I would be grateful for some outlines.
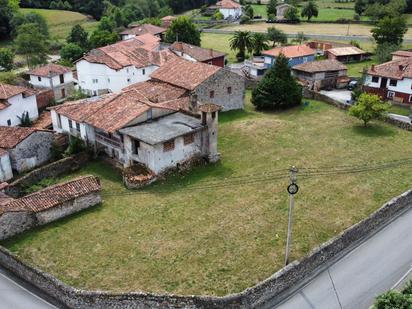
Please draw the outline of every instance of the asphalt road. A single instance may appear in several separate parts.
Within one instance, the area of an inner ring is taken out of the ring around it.
[[[412,209],[380,231],[329,268],[330,276],[327,269],[321,273],[313,280],[285,302],[274,308],[281,309],[368,309],[373,303],[375,297],[393,287],[412,266]]]
[[[6,271],[0,267],[0,309],[46,309],[57,308],[25,288],[24,284],[17,279],[12,276]]]

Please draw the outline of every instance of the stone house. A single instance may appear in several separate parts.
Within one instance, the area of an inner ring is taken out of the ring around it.
[[[127,29],[120,33],[122,40],[128,40],[136,37],[141,35],[149,33],[150,34],[158,37],[162,40],[163,36],[167,30],[167,29],[153,25],[149,24],[141,24],[143,25],[138,25],[133,27],[129,29]]]
[[[95,98],[66,103],[53,108],[52,113],[53,126],[55,131],[80,138],[98,153],[105,153],[121,166],[125,168],[138,164],[142,165],[149,169],[155,174],[159,174],[178,165],[198,157],[204,157],[212,161],[217,160],[218,156],[217,149],[217,114],[221,107],[213,105],[198,106],[196,96],[189,97],[180,92],[165,84],[158,84],[149,80],[148,84],[156,84],[147,86],[146,92],[150,93],[151,86],[158,90],[165,89],[164,93],[157,95],[153,93],[148,98],[138,90],[132,87],[116,94],[110,94]],[[173,95],[180,98],[167,100]]]
[[[38,67],[32,70],[27,73],[30,78],[29,83],[36,88],[41,88],[52,89],[54,94],[54,100],[59,101],[64,100],[68,96],[69,96],[74,92],[75,86],[73,75],[71,68],[51,63],[46,65]]]
[[[37,106],[36,93],[31,89],[23,87],[0,83],[0,126],[17,126],[21,124],[20,118],[23,114],[27,113],[29,117],[32,121],[38,118],[38,110]]]
[[[348,47],[338,47],[330,49],[328,49],[325,53],[325,54],[329,60],[337,60],[343,63],[354,62],[359,62],[364,60],[369,59],[370,54],[354,46],[350,46]]]
[[[379,65],[372,65],[367,72],[363,88],[368,93],[379,95],[384,100],[392,100],[401,103],[405,103],[412,104],[412,57],[397,60],[393,60]]]
[[[286,20],[285,15],[288,9],[293,6],[286,3],[282,3],[276,6],[276,21],[284,21]]]
[[[0,199],[0,240],[3,240],[29,229],[39,226],[44,225],[101,203],[102,200],[100,195],[101,187],[99,179],[93,176],[85,176],[67,182],[55,185],[17,199],[13,199],[2,193]]]
[[[150,76],[152,80],[169,84],[179,88],[185,89],[189,93],[194,93],[196,94],[200,104],[205,103],[213,103],[222,106],[224,111],[244,108],[245,84],[245,80],[242,76],[220,67],[199,62],[193,62],[181,58],[177,58],[164,64]]]
[[[157,69],[167,61],[178,56],[167,49],[160,51],[160,39],[152,34],[147,33],[145,34],[125,41],[121,41],[111,45],[92,50],[82,58],[76,62],[79,87],[83,92],[93,96],[114,92],[118,92],[122,89],[132,84],[148,80],[151,73]]]
[[[4,127],[0,127],[0,148],[2,151],[0,173],[0,178],[7,180],[14,176],[8,172],[11,170],[20,173],[30,170],[48,161],[51,157],[51,151],[54,135],[51,131],[37,129],[33,128],[17,127]],[[7,161],[5,151],[9,157]]]
[[[189,44],[181,42],[175,42],[168,48],[172,51],[177,55],[187,60],[198,62],[202,62],[207,64],[214,65],[221,67],[225,67],[225,58],[226,54],[222,52],[211,49],[204,48]]]
[[[303,64],[297,65],[292,68],[292,75],[298,79],[302,83],[312,90],[320,90],[326,88],[345,88],[348,84],[350,80],[347,75],[347,67],[338,61],[334,60],[323,60],[319,61],[309,62]]]

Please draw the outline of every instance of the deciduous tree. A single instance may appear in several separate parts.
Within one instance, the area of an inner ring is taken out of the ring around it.
[[[391,105],[387,103],[382,101],[379,96],[366,93],[362,93],[359,97],[357,102],[349,110],[349,114],[363,121],[365,127],[370,121],[376,119],[381,119],[385,117],[390,106]]]
[[[193,45],[200,46],[201,39],[200,38],[200,31],[197,29],[195,24],[186,16],[180,16],[172,22],[166,33],[165,40],[166,42],[171,43],[175,42],[176,40]]]
[[[267,13],[268,17],[270,15],[275,15],[276,17],[277,12],[276,7],[278,4],[277,5],[277,0],[270,0],[268,4],[267,5]]]
[[[267,35],[269,40],[273,42],[273,43],[274,48],[277,44],[286,44],[287,42],[287,37],[285,33],[283,31],[278,29],[274,27],[271,27],[267,29]]]
[[[67,43],[71,43],[75,44],[79,46],[84,50],[88,50],[89,46],[88,38],[88,34],[81,25],[77,24],[72,28],[70,33],[68,37],[67,38]]]
[[[386,43],[397,45],[402,45],[404,35],[407,31],[408,27],[407,29],[406,21],[404,17],[399,16],[394,18],[386,17],[381,20],[377,23],[376,27],[371,30],[373,37],[378,45]]]
[[[25,24],[20,26],[18,30],[18,34],[15,41],[15,46],[17,53],[21,54],[26,57],[27,63],[29,67],[33,67],[33,66],[46,63],[47,59],[48,46],[48,42],[46,37],[40,30],[37,24]]]
[[[83,56],[84,51],[79,45],[72,43],[67,43],[60,51],[60,55],[62,59],[67,61],[71,63],[73,63],[79,59]]]
[[[0,67],[2,67],[7,71],[9,71],[13,69],[14,53],[11,49],[7,48],[0,48]]]

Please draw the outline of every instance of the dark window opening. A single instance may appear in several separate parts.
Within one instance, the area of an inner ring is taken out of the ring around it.
[[[60,83],[64,83],[64,76],[62,73],[59,77],[60,79]]]
[[[184,138],[184,145],[188,145],[193,143],[194,141],[195,136],[194,133],[191,133],[184,135],[183,140]]]
[[[216,117],[216,112],[212,112],[212,119],[215,119]]]
[[[166,152],[171,151],[175,148],[175,144],[174,140],[170,140],[172,141],[168,141],[163,144],[163,151]]]
[[[211,92],[210,90],[209,96],[210,98],[214,98],[215,91],[214,93],[213,89]]]
[[[133,153],[137,155],[139,154],[140,142],[141,141],[134,140],[133,143]]]
[[[228,87],[227,89],[227,93],[230,94],[232,93],[232,87]]]
[[[38,77],[38,81],[41,81],[42,80],[40,76]]]
[[[389,86],[397,86],[397,80],[395,80],[391,79],[389,84],[391,85]]]
[[[375,76],[372,77],[372,82],[374,83],[378,83],[379,81],[379,77]]]
[[[11,126],[11,120],[9,118],[7,121],[7,125],[10,126]]]

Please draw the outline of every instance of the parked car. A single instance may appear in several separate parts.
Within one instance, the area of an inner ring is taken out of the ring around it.
[[[347,90],[351,90],[355,89],[358,84],[358,81],[354,80],[350,81],[347,88],[349,89]]]

